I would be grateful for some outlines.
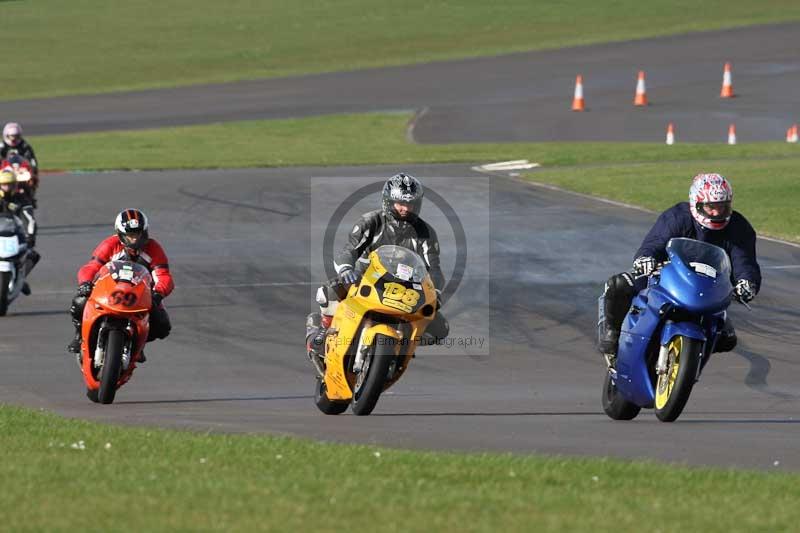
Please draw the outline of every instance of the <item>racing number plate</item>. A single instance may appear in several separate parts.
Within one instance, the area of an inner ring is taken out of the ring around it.
[[[382,304],[412,314],[420,299],[420,294],[416,289],[407,288],[403,285],[398,283],[390,282],[385,284],[382,296]]]

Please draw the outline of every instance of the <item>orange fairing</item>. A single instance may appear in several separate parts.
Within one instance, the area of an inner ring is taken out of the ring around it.
[[[116,320],[116,323],[130,324],[133,335],[130,363],[126,371],[122,372],[118,383],[119,387],[129,379],[135,366],[135,362],[143,348],[149,333],[149,313],[152,303],[151,297],[152,277],[145,266],[126,261],[112,261],[103,266],[95,277],[93,290],[84,309],[82,328],[82,341],[81,346],[83,375],[88,389],[98,389],[99,383],[93,365],[93,358],[99,330],[104,318]]]

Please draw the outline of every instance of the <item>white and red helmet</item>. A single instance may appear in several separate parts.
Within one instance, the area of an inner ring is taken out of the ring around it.
[[[715,173],[703,173],[695,176],[690,189],[689,198],[690,211],[695,220],[703,227],[714,230],[720,230],[726,227],[730,220],[732,212],[733,191],[731,185],[725,177]]]
[[[22,139],[22,128],[18,123],[10,122],[5,125],[3,129],[2,136],[4,144],[11,147],[16,147]]]

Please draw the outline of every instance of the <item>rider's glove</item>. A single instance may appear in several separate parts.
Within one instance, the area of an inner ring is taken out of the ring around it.
[[[358,283],[359,278],[355,271],[349,267],[345,267],[339,274],[340,279],[343,284],[347,286],[353,285]]]
[[[151,294],[152,309],[153,308],[155,308],[159,307],[164,297],[161,293],[154,291]]]
[[[734,290],[735,297],[740,301],[746,303],[750,302],[755,296],[755,285],[750,280],[744,279],[738,280]]]
[[[633,263],[633,271],[638,275],[643,275],[650,276],[657,267],[657,263],[656,259],[652,257],[643,256],[635,259]]]
[[[93,287],[93,283],[88,281],[80,284],[77,289],[77,295],[83,297],[87,297],[91,294]]]

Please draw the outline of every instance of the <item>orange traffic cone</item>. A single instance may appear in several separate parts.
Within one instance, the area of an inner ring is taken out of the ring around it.
[[[737,144],[736,131],[735,125],[734,124],[730,124],[728,132],[728,143],[729,145],[733,145]]]
[[[667,127],[666,140],[667,141],[665,141],[667,145],[673,145],[675,141],[674,130],[674,128],[673,123],[669,123]]]
[[[786,141],[788,143],[798,143],[798,126],[799,125],[795,124],[787,130]]]
[[[724,66],[724,70],[723,81],[720,96],[722,98],[732,98],[735,96],[733,91],[731,71],[731,64],[727,61]]]
[[[572,106],[572,111],[584,111],[585,105],[583,93],[583,88],[582,75],[577,75],[575,85],[574,96]]]
[[[645,81],[645,75],[644,71],[639,71],[638,76],[635,95],[634,102],[634,106],[647,106],[648,104]]]

